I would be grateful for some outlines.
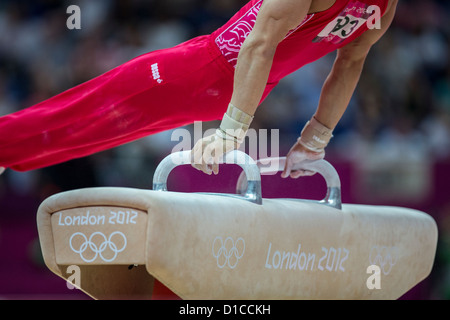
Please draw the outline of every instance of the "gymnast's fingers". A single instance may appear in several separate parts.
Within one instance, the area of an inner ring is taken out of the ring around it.
[[[293,163],[292,164],[292,160],[288,155],[284,170],[283,171],[281,175],[282,178],[287,178],[290,174],[292,169]]]
[[[315,172],[308,170],[294,170],[296,171],[291,171],[290,176],[292,178],[296,179],[300,177],[307,176],[312,176],[317,172]]]
[[[202,142],[200,141],[198,142],[197,142],[193,149],[191,151],[191,166],[198,170],[202,170],[201,163],[202,165]]]

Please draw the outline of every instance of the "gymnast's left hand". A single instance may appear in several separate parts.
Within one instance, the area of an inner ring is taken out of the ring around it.
[[[309,160],[318,160],[323,159],[325,155],[324,149],[319,152],[314,152],[309,150],[299,143],[297,141],[290,150],[286,158],[286,162],[284,170],[281,175],[282,178],[286,178],[289,176],[292,178],[296,179],[303,176],[311,176],[315,174],[315,172],[307,170],[303,170],[301,169],[297,170],[293,169],[299,164],[304,161]]]
[[[225,154],[229,152],[239,148],[239,144],[235,141],[224,138],[220,136],[216,133],[199,140],[195,145],[191,152],[191,165],[195,168],[205,173],[210,175],[213,173],[217,175],[219,171],[219,163]]]

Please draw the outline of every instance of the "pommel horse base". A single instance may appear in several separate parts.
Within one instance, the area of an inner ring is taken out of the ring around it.
[[[80,289],[94,299],[151,299],[155,278],[183,299],[397,299],[429,275],[433,265],[437,242],[437,225],[430,216],[420,211],[398,207],[340,204],[340,180],[334,168],[324,160],[304,164],[302,168],[318,172],[325,178],[328,190],[324,201],[312,201],[293,199],[261,199],[261,175],[283,169],[285,158],[278,158],[279,165],[276,169],[264,167],[264,161],[256,162],[244,153],[237,151],[227,154],[223,163],[239,164],[244,170],[238,181],[236,194],[183,193],[167,191],[166,180],[173,167],[190,163],[190,151],[171,154],[162,161],[155,172],[152,190],[125,188],[88,188],[56,194],[42,202],[37,214],[38,231],[45,263],[52,272],[66,280],[70,277],[69,266],[78,266],[80,271]]]

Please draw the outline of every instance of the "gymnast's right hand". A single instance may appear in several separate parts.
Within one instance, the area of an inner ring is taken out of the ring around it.
[[[220,127],[217,129],[215,134],[206,137],[198,141],[191,152],[191,163],[193,167],[208,174],[214,173],[218,175],[218,171],[219,162],[226,153],[238,149],[245,137],[251,122],[253,120],[253,116],[247,114],[230,103],[226,112],[223,117]]]
[[[198,141],[195,145],[191,152],[191,163],[193,167],[210,175],[213,171],[215,175],[219,173],[219,163],[223,156],[224,155],[229,152],[239,148],[240,144],[233,140],[224,138],[221,135],[219,131],[217,131],[216,134],[211,135],[204,138]]]

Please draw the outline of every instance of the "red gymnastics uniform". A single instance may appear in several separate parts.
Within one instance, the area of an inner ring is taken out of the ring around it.
[[[198,121],[220,120],[226,111],[232,95],[234,71],[239,50],[246,37],[252,29],[263,0],[251,0],[223,26],[211,34],[197,37],[172,48],[154,51],[138,57],[106,73],[33,106],[0,118],[0,166],[22,171],[40,168],[85,156],[135,140],[151,134],[179,127]],[[370,16],[367,9],[370,5],[377,5],[384,14],[389,0],[339,0],[328,10],[308,15],[298,27],[290,31],[277,48],[268,82],[261,102],[283,77],[337,49],[352,41],[368,29],[367,22]]]

